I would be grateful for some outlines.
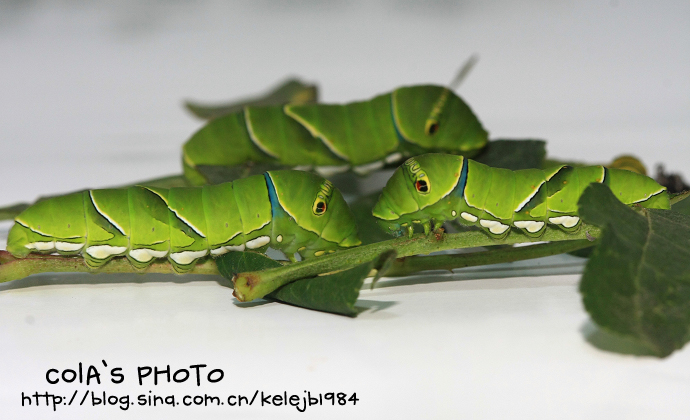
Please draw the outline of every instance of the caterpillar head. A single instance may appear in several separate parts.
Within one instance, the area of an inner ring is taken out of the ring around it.
[[[435,216],[427,210],[432,206],[440,202],[453,191],[459,179],[463,161],[463,157],[454,155],[436,154],[425,154],[408,160],[396,170],[384,188],[372,212],[373,216],[377,218],[381,226],[390,233],[396,233],[413,223],[422,223]]]
[[[353,215],[339,190],[335,188],[331,182],[311,173],[299,171],[271,171],[267,173],[275,189],[277,203],[294,222],[298,227],[315,234],[322,240],[330,244],[334,248],[345,248],[360,245],[361,241],[358,237],[356,223]]]
[[[488,134],[467,104],[459,97],[447,88],[439,86],[420,85],[400,88],[393,92],[393,114],[396,126],[401,136],[408,142],[428,150],[455,152],[460,151],[464,154],[470,155],[478,151],[488,143]]]
[[[321,233],[321,237],[326,240],[335,243],[344,248],[361,245],[361,241],[358,237],[357,233],[356,224],[352,213],[339,190],[336,189],[330,181],[325,179],[319,185],[319,189],[313,202],[312,207],[312,214],[317,218],[322,218],[329,217]]]

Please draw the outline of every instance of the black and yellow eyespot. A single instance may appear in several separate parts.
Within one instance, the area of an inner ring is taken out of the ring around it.
[[[426,122],[425,129],[425,133],[430,136],[435,134],[438,130],[440,126],[438,121],[434,119],[428,119]]]
[[[319,197],[318,197],[314,204],[313,209],[313,213],[318,216],[322,215],[326,212],[327,208],[327,204],[325,200],[323,198]]]
[[[423,171],[420,165],[414,158],[409,158],[403,165],[410,179],[413,183],[415,190],[421,194],[427,194],[431,191],[431,186],[430,181],[425,171]]]
[[[440,122],[443,118],[443,114],[446,109],[447,101],[450,95],[450,89],[444,88],[441,93],[439,97],[435,103],[429,115],[426,120],[425,127],[425,131],[426,135],[431,136],[437,133],[440,127]]]
[[[333,185],[329,180],[324,180],[317,195],[313,204],[312,210],[314,215],[319,216],[325,214],[328,208],[328,204],[331,198],[333,191]]]
[[[415,187],[418,192],[423,193],[428,193],[429,190],[427,182],[424,180],[417,180],[415,183]]]
[[[414,186],[417,192],[421,194],[429,194],[431,187],[430,182],[426,173],[422,171],[415,174]]]

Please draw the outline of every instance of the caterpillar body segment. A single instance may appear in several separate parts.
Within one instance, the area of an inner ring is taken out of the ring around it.
[[[193,182],[204,183],[204,178],[197,168],[201,165],[234,166],[248,162],[281,164],[302,169],[313,169],[325,176],[351,169],[356,173],[365,174],[390,163],[400,161],[405,156],[431,151],[470,154],[484,147],[488,140],[488,134],[466,103],[447,88],[429,85],[404,87],[364,102],[355,102],[343,105],[317,104],[290,104],[282,106],[247,106],[240,112],[217,118],[196,132],[183,146],[183,162],[186,176]]]
[[[558,166],[544,170],[532,169],[514,171],[490,167],[460,156],[440,154],[426,154],[408,160],[396,170],[384,189],[372,213],[390,234],[400,235],[406,232],[412,235],[415,224],[421,224],[428,234],[433,224],[440,226],[444,221],[458,219],[466,224],[479,226],[492,237],[503,238],[509,233],[510,227],[517,228],[528,236],[538,238],[544,233],[547,224],[553,224],[570,233],[577,231],[581,223],[578,214],[577,202],[585,188],[591,183],[603,183],[609,186],[618,199],[628,205],[637,204],[647,208],[670,209],[669,198],[665,188],[646,176],[624,170],[607,168],[600,166],[580,167]]]
[[[283,251],[292,261],[296,253],[305,259],[360,244],[352,214],[339,191],[328,181],[309,173],[297,171],[272,171],[228,183],[198,187],[164,189],[138,186],[125,189],[92,190],[49,199],[39,202],[18,215],[8,237],[7,250],[19,259],[33,252],[83,256],[87,265],[97,269],[115,256],[126,256],[134,267],[143,269],[159,258],[167,258],[177,272],[183,273],[191,269],[201,257],[220,255],[230,251],[250,249],[262,251],[269,247]]]

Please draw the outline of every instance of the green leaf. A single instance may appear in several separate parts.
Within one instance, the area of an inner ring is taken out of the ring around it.
[[[271,293],[267,296],[277,300],[294,305],[316,310],[354,317],[360,313],[362,309],[355,307],[363,282],[373,269],[378,269],[374,282],[385,273],[395,261],[396,251],[389,250],[383,253],[373,261],[361,264],[347,270],[328,275],[299,280],[285,285]]]
[[[676,195],[671,199],[672,206],[672,210],[688,215],[690,215],[690,199],[687,198],[690,197],[690,191],[686,191]]]
[[[360,311],[354,306],[364,281],[374,266],[374,262],[369,262],[338,273],[299,280],[285,285],[266,296],[286,303],[306,308],[349,316],[356,316]]]
[[[349,316],[356,316],[361,310],[355,306],[361,288],[364,281],[373,268],[380,268],[378,275],[382,275],[395,259],[395,252],[386,252],[376,260],[359,265],[347,270],[328,275],[314,277],[298,280],[283,286],[269,294],[265,297],[296,306],[327,312]],[[262,254],[251,252],[230,252],[216,259],[219,272],[226,278],[231,279],[238,273],[252,272],[281,266],[281,264]]]
[[[608,188],[601,184],[592,184],[586,188],[579,201],[579,213],[586,222],[601,226],[603,230],[599,244],[592,253],[580,283],[580,289],[585,307],[595,323],[607,330],[636,339],[659,357],[667,356],[690,340],[690,216],[668,210],[654,210],[642,209],[638,212],[618,201]]]
[[[491,140],[482,152],[472,159],[490,166],[514,170],[534,168],[541,168],[546,154],[545,145],[545,141],[541,140]]]
[[[185,105],[195,116],[205,119],[211,119],[241,111],[246,106],[255,106],[278,105],[290,103],[297,103],[304,104],[317,102],[318,98],[318,86],[306,84],[296,79],[288,79],[264,95],[256,97],[242,99],[223,104],[209,105],[200,104],[192,101],[186,101]]]
[[[231,280],[236,274],[247,272],[265,270],[263,269],[280,267],[282,264],[262,254],[254,252],[246,252],[235,251],[224,254],[215,259],[219,272],[225,277]]]
[[[391,249],[380,254],[378,258],[375,262],[374,268],[376,268],[377,272],[374,277],[372,281],[372,290],[374,287],[375,282],[388,273],[391,269],[396,261],[397,252]]]

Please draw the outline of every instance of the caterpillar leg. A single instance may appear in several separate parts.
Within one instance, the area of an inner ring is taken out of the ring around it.
[[[509,234],[510,230],[510,226],[507,224],[500,221],[487,219],[480,219],[479,224],[492,238],[499,239],[503,239]]]
[[[542,236],[546,230],[546,223],[542,221],[528,220],[521,220],[513,222],[514,226],[520,229],[520,231],[529,237],[534,238],[538,238]]]
[[[431,225],[432,221],[430,220],[423,223],[424,234],[427,236],[431,233]]]
[[[442,234],[443,232],[442,225],[443,227],[444,220],[439,220],[435,218],[432,218],[427,221],[423,223],[424,231],[427,236],[432,233],[438,236],[439,232]]]
[[[87,266],[93,269],[98,269],[109,261],[114,257],[123,255],[127,249],[126,247],[113,246],[107,245],[94,245],[88,246],[88,244],[83,253],[84,260]]]
[[[554,217],[549,217],[548,221],[552,224],[556,225],[563,230],[568,233],[574,233],[578,231],[581,225],[581,220],[578,216],[574,215],[557,215]]]
[[[208,255],[208,250],[204,250],[200,251],[183,251],[174,253],[170,253],[169,257],[168,257],[175,272],[179,274],[183,274],[193,269],[197,262],[202,258]]]

